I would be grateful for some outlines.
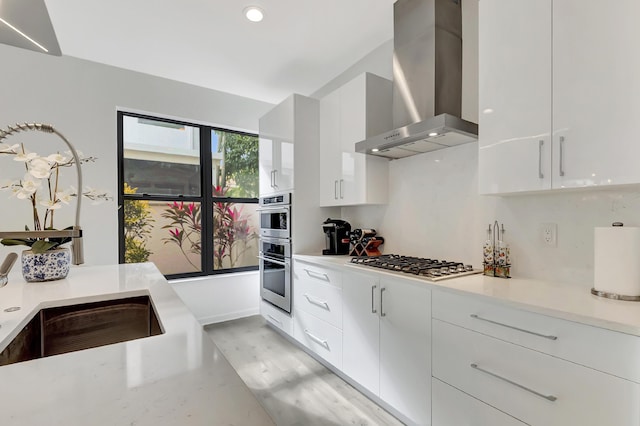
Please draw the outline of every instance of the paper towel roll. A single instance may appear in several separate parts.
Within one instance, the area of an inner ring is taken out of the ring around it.
[[[640,296],[640,227],[613,226],[595,228],[594,237],[594,290],[625,296]]]

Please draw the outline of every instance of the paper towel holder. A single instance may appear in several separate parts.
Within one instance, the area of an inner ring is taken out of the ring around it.
[[[622,295],[615,293],[601,291],[594,288],[592,288],[591,291],[592,294],[597,296],[615,300],[630,301],[640,301],[640,296],[634,296]],[[614,222],[611,227],[622,227],[624,226],[622,222]]]

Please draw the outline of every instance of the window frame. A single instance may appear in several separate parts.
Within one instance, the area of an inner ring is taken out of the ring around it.
[[[257,134],[162,117],[118,110],[117,115],[118,195],[118,238],[119,264],[125,264],[124,217],[124,201],[129,200],[138,200],[162,202],[193,202],[200,203],[201,209],[201,271],[164,275],[168,279],[177,279],[208,276],[258,270],[260,265],[220,269],[214,270],[214,231],[213,227],[214,215],[214,203],[218,201],[248,204],[259,204],[258,198],[217,197],[213,195],[213,178],[212,143],[211,136],[214,131],[220,131],[259,138]],[[140,118],[199,128],[200,180],[201,196],[179,195],[124,194],[124,117]]]

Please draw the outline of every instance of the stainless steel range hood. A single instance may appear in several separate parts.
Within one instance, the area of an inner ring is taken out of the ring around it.
[[[460,0],[397,0],[394,6],[393,103],[393,119],[394,129],[357,143],[355,149],[359,152],[396,159],[470,142],[477,141],[477,124],[461,119],[462,79],[462,18]]]

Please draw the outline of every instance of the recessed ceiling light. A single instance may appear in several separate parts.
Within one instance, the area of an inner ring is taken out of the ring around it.
[[[374,148],[370,151],[374,152],[378,152],[380,150],[376,148]]]
[[[429,137],[433,137],[438,136],[438,133],[436,132],[432,132],[428,134]]]
[[[255,22],[259,22],[263,20],[264,14],[263,10],[260,8],[256,6],[249,6],[244,9],[244,14],[246,18],[250,21]]]

